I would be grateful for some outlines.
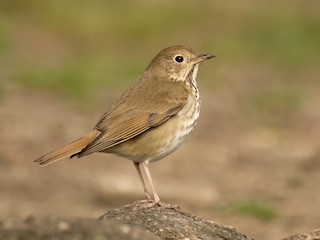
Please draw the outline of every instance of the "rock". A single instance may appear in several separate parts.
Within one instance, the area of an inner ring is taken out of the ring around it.
[[[150,233],[146,232],[145,230],[109,221],[100,221],[96,219],[62,218],[43,217],[39,218],[29,217],[24,220],[0,220],[0,239],[11,240],[25,239],[40,240],[52,239],[61,240],[126,240],[131,239],[137,240],[146,239],[155,240],[159,238]]]
[[[308,233],[294,235],[283,239],[281,240],[320,240],[320,228],[318,229],[316,229]]]
[[[42,217],[29,217],[24,220],[18,220],[6,219],[0,220],[0,239],[11,240],[25,239],[40,240],[52,239],[61,240],[136,240],[145,239],[150,240],[169,239],[194,240],[199,239],[204,240],[208,239],[213,240],[249,240],[244,234],[237,232],[235,228],[226,225],[222,225],[179,210],[178,206],[173,206],[163,203],[159,206],[146,201],[138,201],[131,204],[109,211],[98,219],[72,218]],[[299,234],[282,239],[283,240],[320,240],[320,228],[309,233]]]
[[[104,215],[99,218],[103,220],[111,220],[132,226],[143,228],[153,233],[162,239],[199,239],[206,240],[204,239],[219,240],[247,240],[248,238],[244,235],[238,232],[232,227],[215,223],[211,221],[205,220],[197,216],[181,211],[175,206],[171,207],[165,204],[167,206],[157,206],[159,205],[150,206],[151,202],[139,201],[132,204],[127,205],[121,208],[109,211]]]

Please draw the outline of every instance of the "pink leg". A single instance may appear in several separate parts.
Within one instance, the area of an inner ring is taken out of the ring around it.
[[[151,199],[151,198],[145,183],[140,169],[140,162],[134,162],[134,165],[137,171],[141,182],[143,186],[144,191],[147,198],[147,199]]]
[[[160,199],[157,193],[156,192],[152,179],[148,166],[148,163],[150,162],[146,161],[142,163],[143,165],[147,176],[152,190],[155,202],[158,203],[160,203]]]

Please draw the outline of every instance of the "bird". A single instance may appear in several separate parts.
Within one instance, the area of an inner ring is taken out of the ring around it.
[[[200,95],[196,80],[199,64],[204,61],[216,57],[211,54],[199,54],[191,48],[183,45],[179,45],[162,49],[151,61],[141,76],[129,86],[112,106],[110,110],[103,115],[91,131],[83,137],[62,147],[48,153],[33,161],[43,165],[47,165],[62,159],[76,157],[80,158],[96,152],[111,153],[127,158],[133,161],[147,199],[155,203],[160,203],[160,198],[156,191],[149,169],[149,164],[162,159],[176,150],[193,130],[199,117],[200,111]],[[148,189],[141,171],[141,164],[144,169],[151,189],[152,195]]]

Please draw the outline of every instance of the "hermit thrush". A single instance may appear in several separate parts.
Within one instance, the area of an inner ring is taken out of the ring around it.
[[[198,119],[200,110],[200,96],[196,81],[199,63],[215,56],[208,54],[198,54],[191,48],[180,45],[164,49],[157,55],[153,59],[142,75],[122,94],[109,111],[103,115],[90,133],[83,137],[63,147],[53,151],[35,160],[42,165],[48,164],[67,157],[82,157],[95,152],[113,153],[131,159],[134,163],[145,192],[147,199],[151,198],[140,170],[140,164],[142,163],[151,187],[153,199],[156,203],[160,202],[153,183],[148,166],[150,162],[160,160],[176,150],[192,131]]]

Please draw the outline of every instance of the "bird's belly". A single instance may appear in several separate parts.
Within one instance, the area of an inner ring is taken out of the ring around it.
[[[178,125],[177,125],[175,130],[171,132],[170,136],[167,137],[166,144],[161,144],[163,145],[159,146],[153,159],[149,160],[152,161],[156,161],[161,159],[165,157],[175,151],[183,142],[192,131],[194,127],[194,124],[186,125],[188,124],[182,123]]]
[[[149,129],[144,133],[132,139],[108,149],[109,152],[128,158],[136,162],[151,161],[149,162],[160,160],[176,150],[183,142],[192,131],[198,119],[200,110],[200,102],[193,102],[192,104],[188,104],[176,115],[172,117],[164,123],[154,128]]]

